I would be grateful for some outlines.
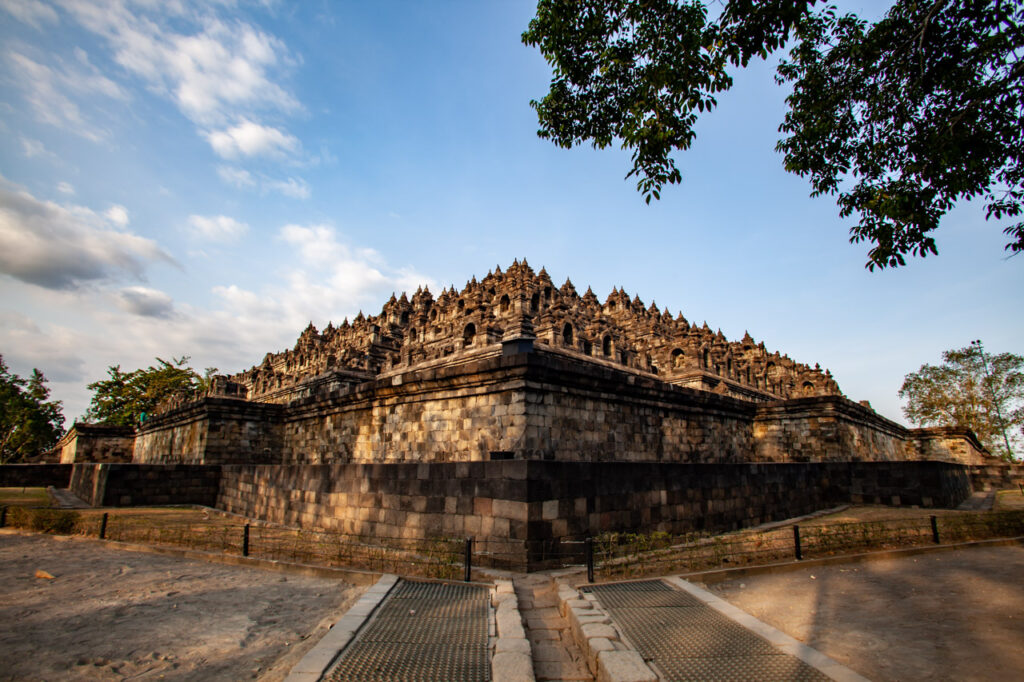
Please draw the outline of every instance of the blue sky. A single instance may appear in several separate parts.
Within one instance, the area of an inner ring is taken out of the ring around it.
[[[392,292],[457,285],[519,257],[604,298],[615,285],[738,339],[747,330],[771,349],[830,369],[850,399],[868,399],[882,415],[901,421],[897,392],[905,374],[978,337],[993,351],[1022,352],[1024,259],[1005,257],[1001,225],[985,222],[981,206],[959,206],[936,233],[940,254],[888,272],[866,271],[866,246],[848,244],[848,227],[829,198],[809,198],[808,182],[784,172],[774,146],[785,105],[768,64],[738,72],[736,85],[699,124],[695,147],[676,158],[685,179],[649,207],[625,178],[630,156],[621,150],[560,149],[536,137],[536,118],[528,102],[545,94],[551,71],[539,54],[519,41],[535,7],[529,2],[210,2],[0,0],[0,353],[15,372],[44,371],[70,422],[85,411],[90,395],[84,387],[116,363],[129,370],[171,356],[191,355],[193,367],[235,372],[257,364],[265,353],[290,347],[309,320],[319,327],[363,310],[375,314]],[[850,1],[844,6],[872,17],[887,3]]]

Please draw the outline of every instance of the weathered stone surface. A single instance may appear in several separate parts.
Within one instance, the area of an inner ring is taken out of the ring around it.
[[[493,682],[534,682],[533,664],[530,656],[521,653],[503,652],[494,654],[492,658],[492,676]]]
[[[644,662],[640,654],[634,651],[603,651],[598,656],[598,671],[596,677],[599,682],[657,682],[658,678]]]
[[[531,648],[529,640],[522,638],[500,637],[495,641],[495,653],[516,653],[531,656]]]

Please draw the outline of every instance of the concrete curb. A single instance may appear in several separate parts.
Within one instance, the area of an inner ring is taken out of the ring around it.
[[[559,611],[568,622],[574,637],[587,659],[588,666],[598,682],[657,682],[658,677],[646,664],[641,655],[623,638],[621,633],[593,595],[588,594],[583,596],[562,579],[555,579],[558,589]]]
[[[284,682],[318,682],[344,649],[350,642],[399,580],[398,576],[386,573],[371,587],[358,600],[334,625],[324,636],[291,670]]]
[[[491,662],[493,682],[535,682],[531,645],[526,635],[518,605],[518,601],[512,580],[495,580],[492,596],[492,605],[495,609],[495,638]]]
[[[704,589],[677,577],[670,577],[663,580],[692,595],[711,608],[763,638],[780,650],[797,658],[816,669],[831,679],[840,682],[869,682],[866,678],[818,651],[752,616],[744,611]]]

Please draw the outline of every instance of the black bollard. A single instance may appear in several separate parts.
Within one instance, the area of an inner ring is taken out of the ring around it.
[[[108,523],[108,514],[106,511],[102,514],[99,535],[99,539],[105,539],[106,531]]]
[[[464,582],[471,582],[472,560],[472,555],[473,537],[467,537],[465,541],[464,574]]]
[[[794,525],[793,528],[794,539],[795,557],[797,561],[802,560],[801,540],[800,537],[799,525]]]
[[[934,544],[940,544],[940,539],[938,527],[937,522],[937,516],[931,515],[930,519],[933,538]]]
[[[250,539],[250,524],[244,524],[243,535],[242,555],[245,557],[249,557]]]
[[[5,527],[6,523],[7,510],[7,506],[2,506],[4,507],[0,507],[0,527]]]
[[[588,537],[585,541],[587,572],[587,577],[588,583],[594,583],[594,565],[593,542],[592,538]]]

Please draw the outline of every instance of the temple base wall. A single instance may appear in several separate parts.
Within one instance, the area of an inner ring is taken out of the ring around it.
[[[979,465],[992,460],[968,432],[949,429],[908,429],[840,396],[809,397],[761,404],[673,385],[646,373],[587,361],[565,353],[548,350],[503,355],[493,347],[456,361],[397,372],[357,385],[338,385],[282,405],[225,398],[207,398],[160,415],[139,428],[134,447],[135,463],[300,464],[485,461],[499,457],[531,460],[707,463],[722,462],[819,462],[937,460]]]

